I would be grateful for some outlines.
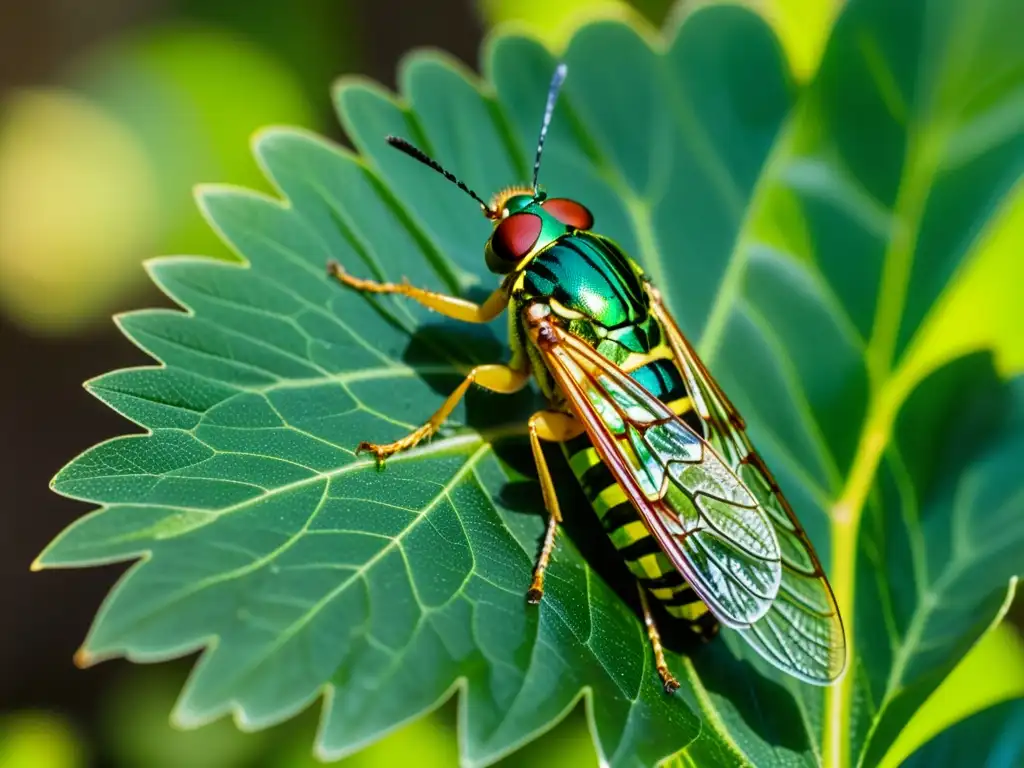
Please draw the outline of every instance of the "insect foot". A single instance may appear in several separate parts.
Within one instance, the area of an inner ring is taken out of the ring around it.
[[[372,453],[375,455],[378,469],[384,468],[386,457],[391,453],[387,450],[388,446],[382,446],[364,441],[358,444],[355,453],[358,455],[364,453]]]
[[[678,681],[674,677],[666,668],[659,668],[658,670],[663,682],[663,687],[666,694],[671,695],[675,693],[679,689],[680,685]]]
[[[531,585],[527,593],[526,599],[528,603],[534,605],[539,604],[543,596],[544,590],[544,579],[546,564],[546,558],[542,557],[543,562],[535,569]]]

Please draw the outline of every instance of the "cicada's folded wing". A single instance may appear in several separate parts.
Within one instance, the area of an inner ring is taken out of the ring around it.
[[[664,553],[724,625],[746,628],[769,612],[778,593],[781,577],[780,553],[774,527],[763,508],[716,451],[666,406],[611,362],[596,353],[590,346],[546,318],[534,317],[529,326],[532,339],[576,416],[583,423],[598,453],[633,504]]]
[[[833,593],[813,547],[767,467],[746,436],[744,423],[738,412],[709,373],[656,294],[652,294],[652,307],[666,334],[673,352],[681,363],[694,406],[708,430],[707,439],[725,459],[767,513],[776,534],[782,557],[782,577],[778,595],[772,607],[750,627],[740,629],[745,639],[767,660],[795,677],[813,684],[829,684],[841,675],[846,663],[846,643],[843,625]]]

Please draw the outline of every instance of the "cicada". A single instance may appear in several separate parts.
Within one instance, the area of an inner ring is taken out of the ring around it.
[[[559,443],[603,527],[636,580],[647,631],[663,686],[669,693],[679,687],[667,664],[649,598],[661,601],[668,615],[709,640],[721,624],[734,630],[771,664],[807,683],[828,685],[842,674],[846,656],[844,631],[836,603],[815,551],[764,461],[751,445],[742,418],[680,330],[657,289],[638,264],[609,239],[596,233],[592,213],[580,202],[540,191],[538,179],[544,142],[566,69],[560,64],[552,79],[537,145],[532,185],[501,190],[489,203],[443,167],[404,139],[388,136],[388,143],[433,169],[474,199],[495,226],[483,250],[488,269],[504,277],[496,290],[481,304],[411,286],[362,280],[331,263],[328,271],[345,285],[366,293],[403,295],[447,317],[471,323],[487,323],[508,311],[510,362],[475,366],[426,424],[391,444],[360,443],[359,450],[374,453],[379,461],[413,447],[437,431],[473,384],[496,393],[515,393],[534,379],[549,404],[529,419],[527,430],[549,519],[526,599],[538,604],[562,515],[541,442]]]

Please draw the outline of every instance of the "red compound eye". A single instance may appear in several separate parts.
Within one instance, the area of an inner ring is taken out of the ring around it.
[[[500,222],[494,232],[491,241],[493,251],[501,260],[509,262],[518,262],[530,252],[539,237],[543,223],[539,216],[529,213],[518,213],[510,216]]]
[[[554,198],[546,200],[541,204],[544,210],[566,225],[577,229],[586,230],[592,228],[594,221],[593,215],[585,206],[567,198]]]

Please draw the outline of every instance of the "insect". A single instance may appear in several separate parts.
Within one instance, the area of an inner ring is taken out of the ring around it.
[[[594,232],[594,218],[585,206],[571,199],[547,196],[537,185],[544,143],[566,68],[560,64],[551,81],[537,146],[531,186],[502,190],[488,203],[446,169],[404,139],[388,137],[389,144],[435,170],[475,200],[495,227],[484,248],[488,269],[504,277],[499,287],[481,304],[403,284],[377,283],[353,277],[332,261],[328,271],[342,283],[364,293],[401,294],[449,318],[483,324],[508,311],[511,355],[509,363],[477,365],[424,425],[396,442],[384,445],[362,442],[357,450],[374,453],[379,461],[416,445],[439,429],[472,384],[497,393],[514,393],[535,379],[549,406],[528,419],[528,434],[549,519],[526,599],[538,604],[561,520],[559,503],[541,442],[559,442],[602,525],[636,579],[647,631],[662,684],[669,694],[679,686],[668,667],[649,598],[660,600],[668,613],[706,640],[714,636],[720,623],[734,629],[767,661],[804,682],[826,685],[836,680],[845,668],[846,646],[841,618],[819,560],[772,475],[746,435],[744,421],[680,331],[657,290],[638,265],[610,240]]]

